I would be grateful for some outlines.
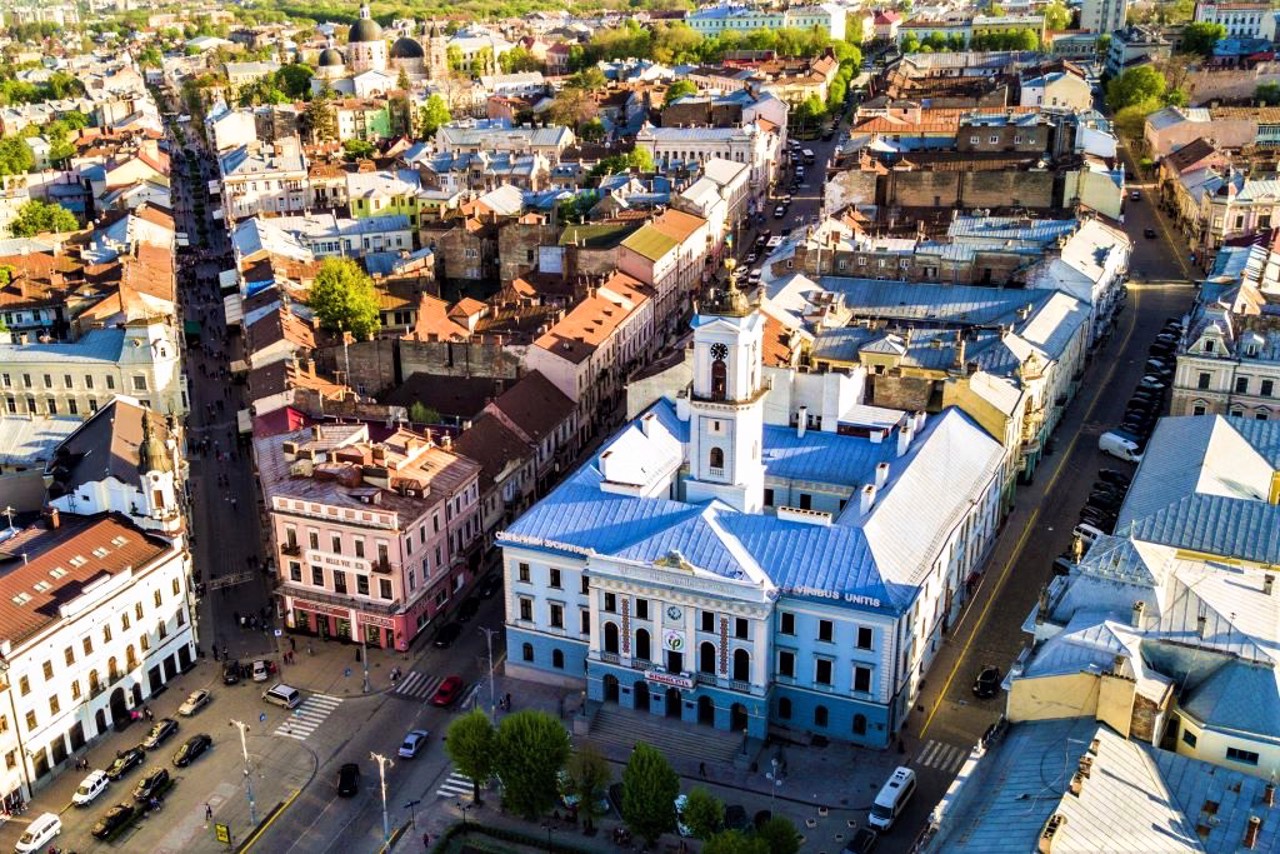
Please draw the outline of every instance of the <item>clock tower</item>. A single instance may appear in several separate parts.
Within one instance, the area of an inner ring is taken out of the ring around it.
[[[767,390],[762,378],[762,348],[764,319],[747,295],[737,288],[734,261],[728,260],[729,279],[727,287],[712,293],[699,307],[694,319],[694,368],[690,399],[690,478],[685,482],[686,498],[692,502],[718,499],[745,512],[759,512],[763,504],[764,470],[762,459],[763,399]]]

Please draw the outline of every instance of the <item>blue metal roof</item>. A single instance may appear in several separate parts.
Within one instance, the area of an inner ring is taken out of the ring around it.
[[[763,440],[763,458],[767,476],[785,479],[838,484],[854,489],[873,480],[876,463],[893,459],[896,445],[890,442],[875,444],[866,439],[818,431],[807,431],[803,438],[798,437],[795,429],[779,426],[765,425]]]

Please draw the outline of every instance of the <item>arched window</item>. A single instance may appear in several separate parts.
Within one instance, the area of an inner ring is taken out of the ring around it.
[[[617,655],[619,651],[619,632],[617,624],[612,622],[605,622],[604,627],[604,652]]]
[[[720,401],[725,400],[727,395],[727,368],[725,362],[721,359],[717,359],[712,362],[711,369],[711,399]]]
[[[723,450],[719,447],[712,447],[709,452],[709,466],[714,469],[723,469],[725,456]]]
[[[524,643],[522,646],[522,660],[526,662],[534,662],[534,650],[531,643]]]
[[[853,719],[852,726],[852,730],[855,735],[864,735],[867,730],[867,720],[865,716],[861,714],[856,714]]]
[[[814,725],[820,727],[826,727],[828,724],[828,717],[829,719],[828,709],[824,706],[820,705],[815,707],[814,712]]]
[[[554,649],[552,655],[552,666],[557,669],[564,669],[564,656],[563,651],[559,649]]]
[[[647,661],[651,659],[650,636],[648,630],[642,628],[637,630],[635,638],[635,658],[643,661]]]
[[[716,671],[716,650],[714,645],[710,642],[703,642],[699,648],[699,672],[713,675]]]
[[[738,649],[734,651],[733,662],[733,679],[736,681],[750,681],[751,677],[750,669],[750,655],[748,651],[744,649]]]
[[[792,715],[792,704],[790,698],[782,697],[778,701],[778,708],[777,706],[778,717],[783,720],[790,720]]]

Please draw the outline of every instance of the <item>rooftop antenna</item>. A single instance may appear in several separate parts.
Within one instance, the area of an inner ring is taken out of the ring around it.
[[[8,524],[8,530],[12,531],[15,530],[13,523],[13,518],[16,512],[15,509],[7,505],[1,513],[7,518]]]

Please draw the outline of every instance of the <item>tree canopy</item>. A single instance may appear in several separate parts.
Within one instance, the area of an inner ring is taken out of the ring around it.
[[[529,820],[547,812],[556,805],[558,790],[558,774],[564,767],[571,750],[569,734],[557,718],[545,712],[530,709],[513,713],[502,719],[496,737],[496,770],[503,782],[503,806]]]
[[[1183,29],[1181,50],[1207,58],[1212,57],[1214,48],[1218,41],[1226,37],[1227,33],[1226,27],[1219,23],[1201,22],[1188,23]]]
[[[1071,22],[1071,12],[1058,0],[1054,0],[1043,8],[1046,29],[1055,32],[1066,30]]]
[[[674,829],[676,818],[674,802],[679,793],[679,778],[666,759],[658,750],[641,741],[636,745],[623,772],[622,781],[622,815],[627,826],[651,845],[662,834]]]
[[[1109,107],[1116,112],[1128,107],[1147,101],[1159,102],[1166,92],[1167,82],[1164,76],[1150,65],[1141,65],[1129,69],[1110,81],[1107,86],[1106,98]]]
[[[434,136],[438,129],[451,120],[451,114],[448,106],[443,96],[438,93],[433,93],[429,97],[420,111],[420,124],[422,134],[427,137]]]
[[[602,814],[601,802],[604,798],[612,778],[612,773],[606,758],[591,742],[584,742],[575,750],[566,763],[565,771],[568,777],[570,793],[578,799],[578,812],[583,815],[586,828],[591,829],[594,820]]]
[[[25,139],[14,136],[0,139],[0,175],[18,175],[28,173],[34,166],[34,156]]]
[[[15,237],[30,237],[43,233],[57,233],[73,231],[79,229],[79,223],[72,213],[59,205],[32,199],[21,206],[10,227]]]
[[[674,81],[670,84],[665,94],[664,105],[670,105],[680,98],[689,95],[696,94],[698,90],[696,84],[686,78],[682,78]]]
[[[699,786],[690,791],[683,808],[681,821],[695,839],[707,840],[720,830],[724,816],[724,804],[704,787]]]
[[[448,728],[445,740],[446,751],[459,772],[471,779],[473,784],[473,799],[477,804],[481,803],[481,786],[493,775],[496,758],[496,733],[487,715],[481,709],[475,709],[467,714],[454,719]]]
[[[380,328],[380,314],[377,296],[371,280],[353,259],[343,257],[329,257],[322,262],[309,296],[308,301],[322,327],[328,330],[349,332],[360,340],[369,340]]]

